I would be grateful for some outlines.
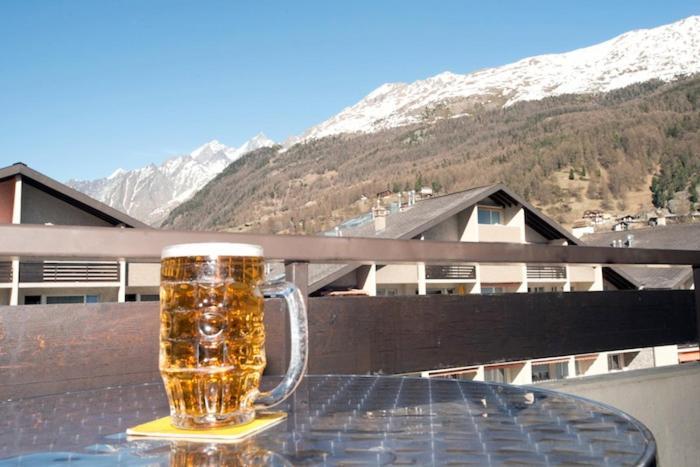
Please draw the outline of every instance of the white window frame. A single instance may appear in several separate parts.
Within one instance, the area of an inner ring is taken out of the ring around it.
[[[495,207],[477,206],[477,223],[480,225],[504,225],[504,209]],[[484,212],[488,212],[490,220],[493,220],[491,216],[495,213],[499,214],[498,215],[498,222],[496,223],[490,222],[485,224],[480,222],[480,215],[482,211]]]

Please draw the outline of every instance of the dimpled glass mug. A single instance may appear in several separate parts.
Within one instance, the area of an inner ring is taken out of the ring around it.
[[[207,428],[247,423],[255,418],[255,409],[271,407],[281,402],[293,392],[305,372],[307,359],[307,321],[304,301],[297,287],[287,282],[263,282],[264,260],[262,246],[233,243],[193,243],[169,246],[163,249],[161,257],[160,319],[160,343],[159,366],[169,400],[172,424],[179,428]],[[260,379],[266,363],[263,317],[264,296],[285,298],[290,315],[291,355],[288,371],[278,386],[269,392],[259,392]]]

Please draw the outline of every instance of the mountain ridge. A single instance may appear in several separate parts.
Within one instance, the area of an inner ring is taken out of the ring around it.
[[[217,140],[212,140],[197,148],[189,154],[170,157],[160,164],[150,163],[143,167],[131,170],[117,169],[107,177],[93,180],[68,180],[67,185],[151,225],[158,226],[173,208],[187,200],[232,162],[261,147],[271,146],[276,144],[261,132],[237,148],[227,146]]]
[[[488,183],[503,182],[560,223],[571,225],[587,209],[602,209],[608,212],[647,212],[652,208],[651,183],[663,208],[676,198],[680,207],[689,204],[695,185],[700,184],[700,74],[666,83],[657,79],[604,93],[555,96],[536,101],[522,101],[508,107],[486,110],[467,116],[412,124],[371,133],[334,135],[301,143],[278,152],[275,148],[260,149],[230,165],[191,199],[174,209],[163,223],[164,228],[203,230],[254,231],[262,233],[314,233],[326,230],[371,208],[376,192],[403,191],[431,185],[437,193],[449,193]]]
[[[435,110],[457,114],[464,114],[482,106],[506,107],[520,101],[535,100],[557,95],[605,92],[652,79],[671,80],[679,76],[700,72],[700,16],[692,16],[669,24],[652,28],[629,31],[601,43],[559,54],[546,54],[529,57],[502,66],[478,70],[467,74],[458,74],[448,71],[410,83],[384,83],[358,102],[326,120],[308,129],[302,135],[286,140],[285,147],[311,139],[346,133],[366,133],[421,122]]]

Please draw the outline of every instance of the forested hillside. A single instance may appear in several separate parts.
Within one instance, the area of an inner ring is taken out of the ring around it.
[[[584,208],[600,207],[617,212],[633,212],[655,204],[683,210],[698,200],[695,187],[700,181],[700,77],[689,77],[667,84],[655,80],[599,95],[571,95],[519,103],[503,109],[478,108],[470,116],[436,118],[426,114],[426,122],[370,134],[333,136],[299,144],[281,152],[279,147],[260,149],[231,164],[195,196],[171,212],[163,227],[200,230],[246,229],[260,232],[321,231],[336,224],[341,220],[368,209],[375,193],[388,189],[396,191],[426,184],[447,193],[500,180],[565,224],[579,217]],[[364,194],[370,200],[358,201]]]

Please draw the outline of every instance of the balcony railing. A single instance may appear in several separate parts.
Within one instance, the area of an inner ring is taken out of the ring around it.
[[[318,374],[404,373],[625,349],[697,342],[700,286],[693,290],[631,290],[578,293],[368,297],[309,297],[309,373]],[[99,261],[157,262],[163,246],[178,243],[226,241],[260,244],[268,260],[285,260],[287,278],[307,291],[310,263],[459,265],[464,263],[587,264],[652,264],[693,266],[695,282],[700,285],[700,251],[520,244],[394,240],[370,238],[287,236],[63,226],[0,225],[0,261],[18,257],[21,261],[89,259]],[[158,346],[159,312],[157,303],[141,302],[4,307],[0,313],[0,369],[0,397],[7,398],[94,388],[112,384],[134,384],[158,380]],[[268,299],[265,313],[268,374],[283,373],[289,353],[286,311],[279,299]]]
[[[567,275],[565,266],[547,265],[527,265],[527,279],[566,279]]]
[[[8,283],[12,282],[12,261],[0,261],[0,283]]]
[[[20,282],[38,283],[39,282],[118,282],[120,279],[118,262],[75,262],[53,261],[47,261],[43,262],[20,262],[19,268],[20,276]]]
[[[454,264],[456,265],[427,265],[425,269],[425,275],[428,280],[476,280],[476,267],[472,265]]]

